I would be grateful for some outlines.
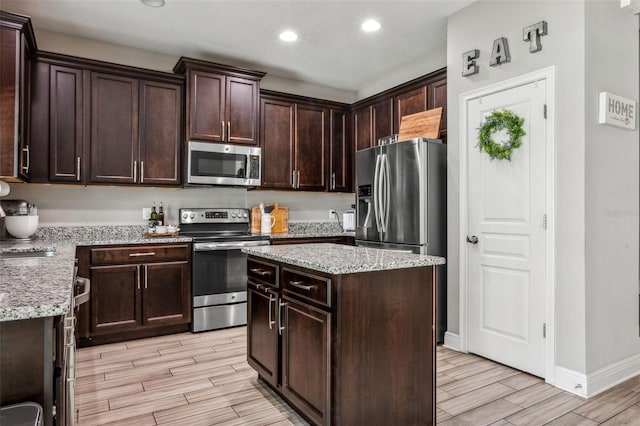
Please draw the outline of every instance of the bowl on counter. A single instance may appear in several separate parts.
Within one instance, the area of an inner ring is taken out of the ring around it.
[[[19,215],[15,216],[5,216],[5,223],[6,231],[13,237],[22,239],[31,237],[35,233],[38,228],[39,222],[39,216],[35,215]]]
[[[168,232],[168,227],[164,225],[156,225],[155,229],[155,233],[159,234],[163,234]]]

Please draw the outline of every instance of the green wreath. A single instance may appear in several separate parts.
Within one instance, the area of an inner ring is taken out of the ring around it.
[[[524,118],[520,117],[509,110],[502,111],[494,111],[487,117],[485,122],[481,126],[478,135],[478,144],[481,151],[485,151],[492,159],[504,159],[511,160],[512,151],[522,145],[521,138],[527,134],[523,129]],[[491,137],[496,131],[505,130],[509,133],[509,140],[501,144],[495,142]]]

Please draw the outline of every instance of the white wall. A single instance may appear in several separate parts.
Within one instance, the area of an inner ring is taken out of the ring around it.
[[[625,364],[625,374],[637,372],[637,359],[640,352],[640,340],[638,336],[639,202],[639,164],[638,131],[626,131],[597,124],[598,92],[607,91],[638,100],[640,48],[637,17],[619,8],[619,2],[612,0],[592,0],[549,2],[506,2],[481,0],[451,17],[448,28],[448,125],[449,139],[448,237],[449,332],[458,333],[459,297],[458,251],[466,249],[459,233],[459,188],[460,122],[460,94],[496,82],[552,65],[557,66],[555,106],[556,176],[555,199],[556,253],[555,298],[556,365],[586,377],[590,384],[597,382],[600,373],[607,370],[607,379],[614,377],[613,370]],[[522,28],[542,20],[548,21],[549,35],[542,37],[543,51],[530,55],[527,43],[522,41]],[[500,37],[507,37],[511,53],[511,63],[496,67],[488,67],[492,41]],[[480,49],[480,74],[470,77],[461,77],[461,53],[475,48]]]
[[[592,373],[611,364],[640,354],[640,342],[638,326],[638,275],[639,243],[638,214],[640,189],[639,184],[639,133],[597,123],[598,92],[607,91],[638,101],[639,95],[639,18],[620,9],[617,1],[588,1],[586,5],[586,29],[593,29],[586,32],[585,100],[586,134],[586,320],[587,329],[586,372]]]
[[[556,363],[570,370],[584,372],[586,367],[585,352],[585,196],[584,191],[585,181],[584,40],[584,3],[580,1],[523,1],[511,2],[482,0],[449,17],[447,46],[448,110],[448,249],[447,257],[448,277],[448,330],[453,333],[459,332],[459,250],[466,250],[465,236],[459,235],[459,194],[460,122],[460,109],[459,96],[463,93],[500,81],[553,65],[557,65],[556,88],[556,213],[555,222],[557,231],[556,250]],[[523,28],[542,20],[547,21],[549,34],[542,39],[543,50],[534,54],[528,53],[528,43],[522,40]],[[508,39],[512,62],[496,67],[488,67],[493,41],[501,36]],[[462,53],[473,49],[480,49],[480,73],[471,77],[462,77]]]
[[[163,202],[167,223],[178,223],[178,209],[182,207],[243,207],[248,208],[261,202],[268,203],[276,202],[289,208],[289,220],[293,222],[310,221],[335,221],[328,218],[328,209],[334,209],[339,212],[349,209],[354,202],[354,194],[307,193],[278,191],[250,191],[240,188],[214,187],[194,187],[174,189],[131,187],[25,184],[10,183],[11,191],[7,199],[24,199],[37,206],[41,225],[47,226],[94,225],[141,225],[147,223],[142,218],[142,207],[151,207],[153,202]]]

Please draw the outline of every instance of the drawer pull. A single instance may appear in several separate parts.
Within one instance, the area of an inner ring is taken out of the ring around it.
[[[251,268],[250,271],[258,275],[263,276],[269,276],[273,273],[270,271],[266,271],[261,269],[255,268]]]
[[[155,256],[155,252],[141,252],[137,253],[131,253],[130,252],[129,257],[133,257],[150,256]]]
[[[302,289],[309,291],[317,287],[314,285],[305,285],[304,286],[303,281],[289,281],[290,282],[288,283],[294,287]]]

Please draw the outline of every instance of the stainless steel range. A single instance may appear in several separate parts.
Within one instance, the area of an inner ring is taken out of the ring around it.
[[[180,235],[193,237],[192,270],[192,291],[193,299],[192,332],[198,332],[247,324],[247,306],[246,255],[240,251],[244,246],[270,245],[268,236],[250,234],[250,215],[248,209],[232,208],[184,208],[179,210]]]

